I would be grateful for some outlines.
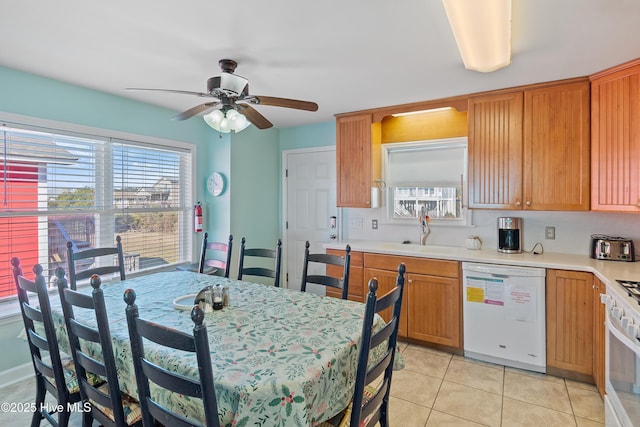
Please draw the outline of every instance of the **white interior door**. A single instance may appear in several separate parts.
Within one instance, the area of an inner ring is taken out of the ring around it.
[[[339,222],[336,204],[336,168],[335,147],[321,147],[316,149],[300,150],[291,150],[283,152],[283,182],[285,234],[285,274],[283,278],[287,281],[287,286],[292,289],[300,289],[305,242],[310,241],[310,253],[324,252],[322,244],[338,238]],[[308,291],[324,295],[324,287],[312,285],[307,288]],[[309,274],[324,273],[310,269]]]

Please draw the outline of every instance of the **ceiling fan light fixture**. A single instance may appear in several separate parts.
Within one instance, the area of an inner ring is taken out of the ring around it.
[[[511,64],[511,22],[512,0],[443,0],[443,4],[451,26],[457,44],[466,69],[482,72],[491,72]]]
[[[230,133],[232,130],[237,133],[247,128],[250,124],[250,123],[243,114],[237,112],[236,110],[230,109],[226,113],[221,110],[215,110],[203,117],[204,121],[212,128],[217,131],[223,133]]]
[[[249,126],[249,122],[244,115],[240,113],[235,110],[229,110],[226,115],[226,117],[229,123],[229,127],[236,132],[243,130]]]

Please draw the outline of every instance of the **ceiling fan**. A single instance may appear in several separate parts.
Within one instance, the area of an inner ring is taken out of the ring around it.
[[[204,117],[205,121],[216,130],[227,133],[231,130],[239,131],[247,127],[250,123],[261,129],[266,129],[274,126],[271,122],[255,109],[251,105],[263,105],[289,108],[310,111],[318,111],[318,105],[313,102],[284,98],[253,95],[249,94],[249,86],[246,78],[233,74],[237,66],[237,61],[229,59],[223,59],[218,62],[222,70],[221,75],[209,78],[207,82],[207,92],[197,92],[181,90],[141,88],[129,88],[125,90],[138,90],[157,91],[193,95],[205,98],[212,98],[212,102],[206,102],[191,108],[173,117],[172,120],[185,120],[197,115],[202,115],[211,110],[213,112]],[[225,124],[220,123],[225,119]]]

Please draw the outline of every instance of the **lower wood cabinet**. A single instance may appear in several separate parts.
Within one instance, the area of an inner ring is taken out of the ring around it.
[[[571,377],[571,374],[578,374],[575,379],[587,379],[593,376],[594,362],[594,335],[593,331],[594,319],[594,293],[593,284],[594,278],[591,273],[548,269],[547,274],[546,302],[547,320],[546,328],[547,344],[547,372],[556,375]]]
[[[364,253],[364,275],[365,283],[375,276],[379,283],[379,293],[389,291],[395,284],[398,266],[402,262],[406,265],[405,286],[399,336],[460,349],[462,345],[460,263],[455,261]]]
[[[363,279],[363,253],[351,251],[351,254],[349,280],[348,287],[348,300],[364,302]],[[329,265],[327,267],[326,274],[333,277],[342,277],[343,269],[339,267]],[[342,292],[335,288],[327,287],[326,291],[326,295],[332,297],[341,298]],[[333,255],[344,256],[345,250],[327,249],[325,253]]]
[[[594,342],[593,353],[593,378],[598,390],[603,397],[605,393],[605,344],[606,328],[605,324],[606,314],[606,309],[605,305],[601,303],[600,294],[606,294],[606,285],[598,278],[594,276],[593,289],[593,315],[594,320],[593,325],[593,338]]]

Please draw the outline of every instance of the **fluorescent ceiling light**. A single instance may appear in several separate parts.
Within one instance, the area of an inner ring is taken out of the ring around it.
[[[392,114],[393,117],[397,117],[404,116],[419,114],[436,112],[443,111],[451,110],[453,108],[451,107],[440,107],[442,108],[438,108],[423,110],[415,111],[402,113],[398,113]]]
[[[444,7],[447,15],[466,69],[482,72],[490,72],[511,64],[511,14],[512,4],[511,0],[443,0]]]

